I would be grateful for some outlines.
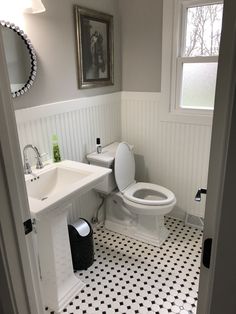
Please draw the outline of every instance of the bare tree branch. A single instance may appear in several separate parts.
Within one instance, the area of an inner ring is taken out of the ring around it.
[[[217,55],[219,51],[219,47],[221,30],[221,23],[222,17],[223,5],[219,4],[208,5],[195,7],[188,9],[187,29],[187,33],[185,49],[185,56],[194,56],[198,55],[205,56]]]

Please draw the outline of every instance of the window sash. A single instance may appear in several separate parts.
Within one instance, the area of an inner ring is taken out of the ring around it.
[[[202,57],[177,57],[177,63],[205,63],[218,62],[218,56],[206,56]]]
[[[179,48],[179,56],[183,57],[186,49],[186,45],[187,27],[187,15],[188,9],[196,7],[211,5],[223,4],[223,1],[218,1],[210,0],[212,1],[206,0],[200,0],[202,1],[196,0],[179,0],[179,8],[181,8],[178,13],[180,22],[179,24],[180,30],[179,28],[180,36],[180,42],[181,44]],[[205,56],[198,56],[201,57],[207,57]],[[212,57],[214,56],[210,56],[208,57]]]
[[[195,110],[208,112],[209,111],[213,111],[213,109],[209,107],[198,108],[193,106],[191,106],[187,107],[189,108],[181,107],[181,103],[182,99],[181,98],[182,94],[183,74],[183,70],[184,64],[189,63],[217,63],[218,61],[218,57],[214,56],[210,57],[181,57],[177,58],[176,76],[175,95],[175,109],[181,110],[184,111],[193,109]]]
[[[218,62],[218,56],[200,56],[186,57],[182,55],[184,55],[186,38],[187,24],[187,10],[192,7],[199,6],[219,4],[223,4],[223,1],[205,0],[200,1],[198,0],[177,0],[175,9],[174,18],[175,19],[174,26],[176,32],[172,33],[177,35],[176,40],[173,41],[173,53],[176,46],[176,56],[173,55],[172,71],[171,94],[171,111],[177,112],[188,113],[192,113],[197,112],[200,114],[209,114],[213,112],[213,108],[208,108],[206,107],[201,109],[193,107],[187,108],[182,108],[181,105],[182,81],[183,77],[183,67],[184,63],[203,63]]]

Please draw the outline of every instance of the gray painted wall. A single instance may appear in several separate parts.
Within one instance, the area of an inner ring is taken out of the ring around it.
[[[25,15],[25,31],[28,35],[37,53],[38,59],[38,74],[34,85],[28,93],[14,100],[15,109],[25,108],[39,105],[82,97],[98,95],[120,91],[121,87],[120,62],[120,34],[119,25],[118,0],[43,0],[46,9],[46,13],[31,15]],[[77,71],[75,24],[73,5],[78,4],[82,6],[90,8],[114,15],[114,58],[115,62],[114,73],[114,86],[83,90],[78,90]]]
[[[161,88],[161,64],[162,42],[162,0],[150,0],[146,1],[142,0],[119,0],[121,20],[121,38],[122,60],[122,90],[127,91],[150,92],[160,92]]]

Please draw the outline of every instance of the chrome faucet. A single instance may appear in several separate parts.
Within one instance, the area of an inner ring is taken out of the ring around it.
[[[37,161],[36,165],[36,169],[42,169],[44,167],[41,158],[41,156],[37,147],[32,145],[33,144],[29,144],[25,146],[23,150],[24,168],[24,173],[27,174],[32,174],[32,171],[31,166],[29,162],[27,154],[27,151],[30,147],[35,152]]]

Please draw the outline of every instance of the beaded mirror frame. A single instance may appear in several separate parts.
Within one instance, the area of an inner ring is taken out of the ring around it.
[[[12,92],[13,99],[24,94],[30,89],[34,82],[36,77],[37,71],[37,59],[35,51],[31,42],[27,35],[20,28],[13,23],[8,22],[1,20],[0,21],[0,25],[8,28],[15,32],[24,42],[29,52],[31,65],[31,70],[28,79],[24,85],[24,86],[19,89],[19,90]]]

